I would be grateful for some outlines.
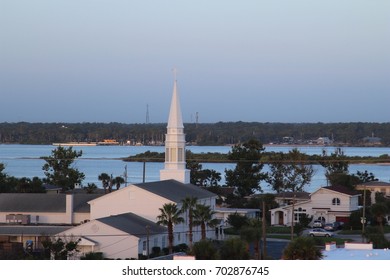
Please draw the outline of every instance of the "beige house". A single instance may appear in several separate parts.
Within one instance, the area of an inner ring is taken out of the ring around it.
[[[359,190],[364,191],[365,189],[370,191],[371,193],[371,204],[375,203],[375,197],[376,193],[382,193],[385,197],[390,198],[390,183],[378,181],[371,181],[373,182],[369,182],[362,184],[360,184],[356,186],[356,190]]]
[[[341,186],[339,187],[322,187],[310,194],[309,198],[306,200],[300,201],[296,203],[284,205],[277,208],[271,209],[271,225],[280,225],[291,226],[293,219],[295,223],[299,222],[301,215],[307,215],[313,219],[311,220],[322,220],[324,223],[337,221],[344,222],[348,221],[350,214],[354,211],[358,210],[358,200],[359,194]]]

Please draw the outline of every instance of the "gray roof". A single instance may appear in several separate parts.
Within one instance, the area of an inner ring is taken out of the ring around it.
[[[155,223],[151,221],[141,217],[133,213],[126,213],[124,214],[117,215],[96,219],[105,224],[118,229],[125,232],[138,237],[143,237],[147,235],[147,226],[149,226],[149,235],[164,233],[168,230],[164,227],[160,226]]]
[[[310,193],[304,192],[281,192],[276,195],[277,198],[290,199],[294,199],[292,198],[299,199],[310,199]]]
[[[370,182],[362,183],[357,186],[371,186],[386,187],[390,186],[390,183],[381,181],[372,181]]]
[[[187,197],[195,197],[199,199],[215,197],[218,195],[203,189],[200,187],[190,184],[186,184],[179,182],[175,180],[164,180],[162,181],[151,182],[147,183],[135,184],[134,185],[147,191],[168,199],[174,202],[178,203],[183,199]]]
[[[0,193],[0,212],[48,212],[59,213],[66,212],[66,194],[53,194],[31,193]],[[74,196],[73,211],[79,213],[86,213],[90,212],[90,207],[87,202],[94,199],[102,195],[88,194],[78,194]]]
[[[3,225],[1,226],[0,227],[0,235],[8,235],[19,236],[25,234],[23,235],[48,236],[52,236],[59,233],[69,229],[73,227],[69,226],[29,226],[31,225],[26,226],[12,225],[13,226]]]

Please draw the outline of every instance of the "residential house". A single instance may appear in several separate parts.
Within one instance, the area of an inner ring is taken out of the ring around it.
[[[354,211],[358,210],[358,200],[359,194],[344,187],[338,186],[332,186],[330,187],[322,187],[310,194],[309,198],[296,203],[281,206],[277,208],[271,209],[271,225],[280,225],[291,226],[293,219],[296,224],[302,215],[307,215],[313,219],[311,220],[322,220],[324,223],[338,221],[344,222],[348,221],[350,214]]]
[[[84,223],[90,220],[90,207],[87,202],[100,196],[92,194],[67,194],[21,193],[0,193],[0,236],[3,241],[9,243],[20,243],[25,246],[27,242],[32,242],[32,249],[36,250],[42,249],[41,242],[47,238],[69,229],[75,225]]]
[[[384,197],[390,198],[390,183],[379,181],[371,181],[373,182],[368,182],[360,184],[356,186],[356,190],[358,190],[362,191],[367,190],[371,192],[371,199],[370,204],[376,203],[375,202],[375,195],[378,193],[382,193]]]
[[[90,220],[90,207],[87,202],[97,198],[102,195],[88,194],[65,194],[61,193],[57,194],[33,193],[0,193],[0,224],[5,224],[10,225],[14,224],[35,225],[46,225],[50,224],[65,225],[75,225]]]
[[[76,258],[91,252],[104,252],[104,257],[113,259],[122,258],[122,259],[129,258],[138,259],[140,255],[146,255],[147,250],[153,247],[158,247],[163,248],[167,246],[167,232],[166,228],[158,225],[154,222],[139,216],[133,213],[124,213],[126,214],[113,215],[96,219],[89,222],[62,232],[58,236],[65,238],[72,238],[80,241],[78,246],[79,254]]]

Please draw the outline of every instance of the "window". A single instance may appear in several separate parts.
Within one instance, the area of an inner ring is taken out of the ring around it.
[[[175,148],[171,148],[170,155],[170,161],[173,162],[177,162],[177,152]]]
[[[340,199],[338,198],[333,198],[332,201],[332,205],[340,205]]]
[[[170,161],[169,154],[170,156],[169,151],[171,149],[167,148],[166,148],[165,155],[165,161],[168,162]]]
[[[154,247],[158,247],[158,239],[156,236],[154,239],[153,245],[154,243]]]
[[[179,162],[183,162],[184,160],[183,152],[183,148],[178,148],[178,160]]]
[[[306,209],[304,209],[300,207],[298,209],[294,209],[294,222],[299,222],[307,216],[306,213]]]
[[[146,241],[143,241],[142,248],[144,252],[147,248],[147,245],[146,247],[147,243]]]

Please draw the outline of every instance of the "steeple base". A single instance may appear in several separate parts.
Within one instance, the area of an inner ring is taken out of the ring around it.
[[[168,180],[172,179],[180,182],[185,184],[189,184],[190,182],[190,170],[186,169],[182,170],[176,170],[162,169],[164,170],[160,170],[160,180]]]

